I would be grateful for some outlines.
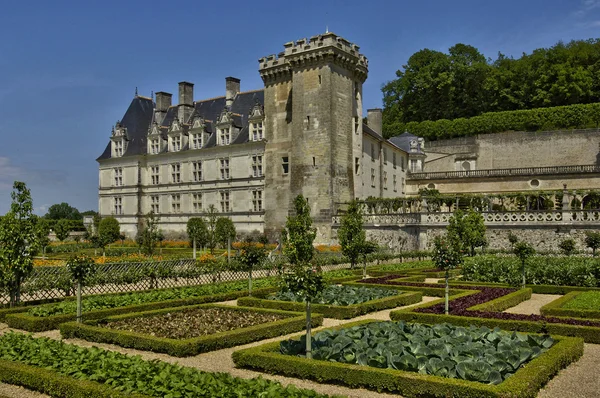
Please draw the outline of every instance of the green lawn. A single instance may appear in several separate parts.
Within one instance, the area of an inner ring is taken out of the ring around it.
[[[588,291],[577,295],[574,299],[567,302],[561,308],[577,309],[590,310],[600,310],[600,291]]]

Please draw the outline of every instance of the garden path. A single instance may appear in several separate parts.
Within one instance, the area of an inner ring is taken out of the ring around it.
[[[541,307],[563,296],[560,295],[540,294],[532,294],[531,299],[523,302],[519,304],[504,311],[504,312],[509,313],[529,315],[540,315],[540,311]]]
[[[50,396],[43,394],[34,391],[28,390],[22,387],[0,383],[0,398],[10,398],[14,397],[23,398],[45,398]]]

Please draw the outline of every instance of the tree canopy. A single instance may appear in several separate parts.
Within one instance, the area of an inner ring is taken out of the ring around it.
[[[67,202],[63,202],[59,204],[55,204],[49,207],[47,212],[44,217],[48,219],[57,220],[63,219],[76,220],[82,220],[83,217],[77,208],[70,206]]]
[[[423,49],[413,54],[396,74],[397,78],[383,86],[384,116],[384,131],[388,136],[403,133],[396,130],[404,123],[431,120],[465,118],[479,115],[483,113],[600,102],[600,82],[596,77],[600,72],[600,39],[571,41],[567,44],[560,42],[549,48],[539,48],[516,59],[499,53],[495,60],[485,58],[476,47],[460,43],[454,45],[445,53],[429,49]]]

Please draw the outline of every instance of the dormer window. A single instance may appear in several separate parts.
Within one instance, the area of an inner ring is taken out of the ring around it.
[[[181,137],[180,135],[176,135],[171,138],[171,149],[173,152],[177,152],[181,150]]]
[[[196,133],[192,134],[192,146],[191,144],[192,149],[198,149],[202,148],[202,133]]]
[[[121,140],[117,141],[115,141],[114,146],[115,157],[121,157],[123,154],[123,141]]]
[[[218,130],[219,134],[218,133],[219,141],[219,145],[229,145],[231,136],[230,132],[230,128],[223,128]]]
[[[116,122],[118,123],[113,128],[111,136],[111,157],[122,157],[127,149],[127,142],[128,138],[127,133],[127,128],[123,127],[120,122]]]
[[[259,122],[255,122],[251,123],[252,136],[252,140],[255,141],[259,141],[263,140],[263,122],[261,121],[257,121]]]
[[[150,140],[151,154],[158,154],[160,151],[160,142],[158,138]]]

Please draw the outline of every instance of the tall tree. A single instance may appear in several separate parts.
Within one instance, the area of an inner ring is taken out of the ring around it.
[[[98,234],[99,242],[103,251],[103,256],[105,256],[105,247],[120,239],[120,226],[118,221],[113,217],[105,217],[100,221],[98,229]]]
[[[314,256],[314,248],[313,243],[316,236],[316,231],[312,226],[312,220],[310,216],[310,209],[307,201],[302,195],[298,195],[294,201],[295,215],[287,218],[285,234],[283,233],[284,253],[287,257],[291,265],[308,265]]]
[[[23,182],[14,181],[11,197],[12,201],[9,212],[0,220],[0,269],[1,283],[9,289],[11,307],[17,305],[20,300],[20,291],[22,280],[29,275],[33,268],[33,255],[35,251],[35,219],[33,213],[33,206],[30,191]]]
[[[82,220],[82,216],[76,208],[71,206],[65,202],[64,202],[50,206],[45,216],[44,217],[48,219],[57,220],[61,219],[78,220]]]
[[[236,230],[234,225],[231,219],[224,217],[219,217],[216,222],[215,229],[215,233],[217,242],[221,244],[222,247],[226,248],[229,242],[233,241],[236,236]]]
[[[340,227],[338,230],[338,239],[342,249],[342,253],[349,259],[353,270],[364,247],[366,239],[366,233],[363,227],[363,216],[362,211],[357,201],[355,200],[349,204],[346,214],[342,217]]]
[[[57,239],[62,242],[63,241],[68,238],[69,235],[71,231],[71,224],[69,219],[66,219],[62,218],[64,219],[59,219],[54,225],[54,231]]]

